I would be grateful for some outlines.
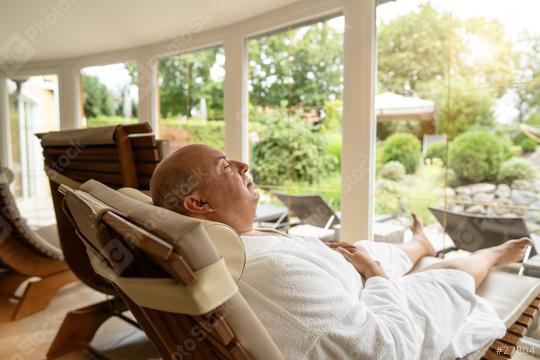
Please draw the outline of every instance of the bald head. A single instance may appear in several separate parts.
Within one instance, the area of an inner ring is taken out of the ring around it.
[[[248,174],[249,166],[244,163],[228,159],[224,153],[206,145],[195,144],[182,147],[163,160],[156,168],[150,182],[151,194],[154,204],[185,215],[224,223],[236,229],[239,233],[251,230],[251,226],[259,196]]]
[[[150,184],[151,196],[155,205],[180,213],[187,214],[183,204],[185,197],[193,193],[201,186],[201,178],[203,177],[202,160],[206,152],[213,149],[206,145],[200,144],[195,144],[182,147],[164,159],[156,168],[151,179]]]

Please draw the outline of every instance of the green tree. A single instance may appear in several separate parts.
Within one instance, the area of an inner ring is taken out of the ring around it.
[[[249,42],[249,55],[250,101],[255,105],[275,107],[285,105],[289,107],[304,105],[313,108],[322,108],[326,102],[340,98],[342,91],[342,59],[343,35],[326,22],[322,22],[297,29],[293,29],[276,34],[265,36]]]
[[[101,83],[98,77],[84,74],[82,74],[82,80],[84,104],[83,104],[85,116],[88,118],[94,118],[100,116],[110,116],[115,115],[114,102],[112,94],[110,93],[105,85]]]
[[[219,79],[213,79],[211,75],[211,70],[213,66],[222,67],[218,60],[218,56],[224,57],[222,48],[211,48],[193,53],[169,56],[160,59],[159,63],[160,85],[160,106],[161,116],[165,118],[182,114],[182,115],[191,116],[193,109],[200,104],[202,97],[206,99],[208,111],[221,116],[223,111],[223,82]]]
[[[474,126],[492,126],[494,119],[491,109],[494,99],[503,95],[514,81],[514,64],[517,58],[511,43],[505,36],[503,25],[497,20],[488,20],[480,18],[457,19],[449,12],[435,10],[431,3],[419,5],[417,11],[406,14],[388,23],[379,25],[378,46],[379,69],[378,76],[379,92],[390,91],[405,95],[415,95],[434,100],[437,106],[436,114],[441,124],[441,130],[452,137]]]
[[[459,79],[448,85],[435,81],[424,86],[428,87],[429,98],[435,100],[440,131],[452,138],[474,127],[487,128],[492,127],[495,122],[492,106],[494,100],[493,95],[490,91],[480,91],[476,90],[470,79]]]
[[[514,88],[518,99],[517,106],[519,111],[518,120],[520,122],[526,121],[538,126],[538,112],[540,112],[540,35],[527,35],[522,41],[522,46],[523,50],[519,53],[519,60],[517,68],[516,80],[518,85]]]

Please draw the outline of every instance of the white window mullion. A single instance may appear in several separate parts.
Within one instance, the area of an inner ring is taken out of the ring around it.
[[[362,239],[372,239],[371,229],[374,198],[375,136],[374,99],[376,68],[376,27],[375,20],[376,0],[344,0],[345,29],[344,44],[344,94],[342,127],[343,131],[342,177],[342,215],[340,241],[352,242]]]
[[[11,167],[11,149],[10,132],[9,103],[7,83],[7,78],[0,75],[0,166],[7,167]]]
[[[59,88],[60,110],[60,129],[63,130],[77,128],[81,127],[80,107],[82,106],[80,96],[81,92],[80,73],[67,64],[63,66],[62,70],[59,76]]]
[[[224,105],[225,129],[225,151],[229,158],[249,162],[248,139],[247,82],[248,76],[248,58],[246,41],[241,34],[233,33],[227,36],[224,43],[225,55]]]
[[[159,101],[158,70],[158,65],[157,58],[149,55],[145,55],[137,58],[138,99],[138,117],[140,122],[148,122],[152,127],[156,137],[159,137]]]

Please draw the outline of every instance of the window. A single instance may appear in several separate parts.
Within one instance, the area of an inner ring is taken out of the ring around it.
[[[439,208],[445,211],[472,215],[510,217],[524,217],[530,232],[540,234],[540,199],[537,178],[540,165],[535,156],[536,142],[519,125],[540,127],[538,80],[540,65],[537,49],[540,45],[540,28],[534,18],[527,16],[518,24],[514,20],[519,8],[535,8],[535,2],[524,0],[513,9],[494,3],[439,0],[421,1],[386,3],[378,8],[378,88],[376,100],[377,116],[377,141],[376,222],[375,230],[381,238],[391,236],[393,229],[406,226],[409,212],[414,211],[422,217],[437,248],[449,247],[452,242],[430,212],[429,207]],[[382,221],[392,215],[398,220]]]
[[[47,176],[44,171],[41,145],[35,134],[59,129],[58,92],[58,79],[56,75],[42,75],[8,80],[9,120],[11,151],[9,165],[14,174],[14,179],[11,188],[21,212],[28,220],[30,225],[43,226],[55,223],[54,213]]]
[[[338,17],[248,40],[249,56],[249,122],[250,160],[254,177],[262,195],[261,203],[280,203],[271,193],[276,192],[297,195],[321,195],[334,211],[340,210],[341,183],[340,170],[342,134],[341,129],[342,108],[343,66],[342,61],[343,47],[344,17]]]
[[[123,63],[89,67],[81,69],[81,84],[82,90],[81,113],[83,120],[83,126],[92,127],[132,123],[137,122],[137,114],[138,90],[136,72],[136,64],[129,62]]]
[[[160,59],[159,66],[160,118],[159,122],[160,136],[168,140],[172,151],[186,145],[196,143],[204,143],[220,150],[224,150],[224,129],[223,94],[225,54],[223,47],[215,47],[192,53],[169,56]]]

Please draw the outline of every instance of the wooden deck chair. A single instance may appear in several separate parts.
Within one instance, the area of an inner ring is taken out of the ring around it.
[[[0,306],[3,320],[15,320],[45,308],[53,298],[58,289],[69,283],[77,280],[64,261],[61,250],[57,248],[29,228],[25,220],[19,212],[15,201],[9,189],[9,184],[13,178],[13,174],[7,168],[0,168],[0,262],[8,269],[5,274],[0,275]],[[25,283],[22,295],[18,295],[17,289]],[[37,281],[26,281],[35,277],[40,279]]]
[[[236,283],[240,278],[245,264],[245,254],[242,243],[236,232],[226,225],[190,218],[130,197],[94,181],[87,181],[77,191],[62,186],[65,197],[66,211],[70,213],[77,225],[77,229],[95,271],[108,280],[125,301],[163,359],[189,358],[194,359],[281,359],[281,354],[258,319],[239,292]]]
[[[112,286],[94,272],[85,253],[85,248],[77,239],[74,227],[62,209],[62,197],[57,190],[62,183],[76,189],[82,182],[91,179],[96,179],[114,188],[126,186],[144,190],[148,189],[151,176],[156,166],[167,153],[166,143],[156,141],[151,128],[146,122],[132,125],[114,126],[53,132],[36,135],[41,139],[46,171],[49,177],[60,241],[67,262],[75,274],[87,285],[113,298],[68,313],[48,353],[50,359],[88,346],[101,324],[112,316],[117,316],[127,321],[131,320],[122,315],[127,309]]]
[[[271,359],[282,357],[256,317],[237,292],[226,301],[216,293],[222,294],[220,286],[209,281],[208,289],[217,289],[215,293],[197,299],[192,292],[186,292],[186,285],[196,287],[204,282],[205,272],[212,266],[219,267],[219,254],[224,258],[228,271],[236,282],[241,277],[245,256],[242,244],[235,232],[225,225],[193,219],[152,205],[142,195],[133,197],[133,191],[119,193],[93,180],[84,184],[78,191],[62,188],[66,195],[66,209],[73,215],[95,270],[111,281],[128,304],[160,354],[165,359],[177,357],[236,359],[240,358]],[[538,279],[493,270],[478,290],[494,307],[507,326],[507,332],[505,336],[468,355],[466,359],[509,359],[501,354],[513,351],[537,315],[540,304],[540,283]],[[422,260],[413,271],[441,259],[432,257]],[[216,273],[213,277],[219,284],[231,283]],[[221,299],[207,307],[205,300]],[[210,312],[205,311],[217,303],[222,303]],[[511,292],[500,290],[512,288]]]

